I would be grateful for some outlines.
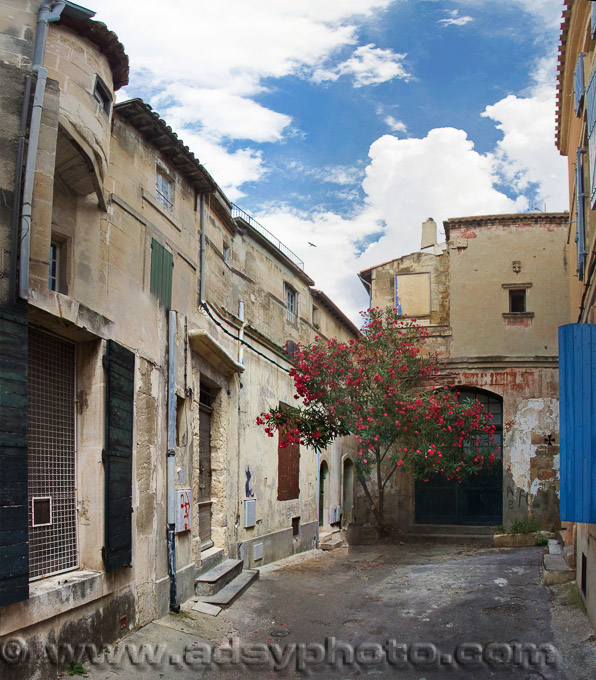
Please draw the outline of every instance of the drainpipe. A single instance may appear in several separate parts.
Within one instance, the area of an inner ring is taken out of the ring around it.
[[[47,79],[47,70],[42,66],[47,38],[49,23],[58,21],[65,6],[65,1],[44,0],[40,7],[38,19],[32,70],[37,76],[31,119],[28,147],[25,168],[25,176],[23,190],[20,237],[21,242],[20,259],[19,296],[24,299],[28,299],[29,287],[29,267],[31,232],[32,203],[37,156],[45,90]]]
[[[317,449],[317,473],[316,477],[317,481],[316,492],[316,506],[317,510],[316,521],[316,547],[319,548],[320,544],[320,525],[319,523],[320,511],[320,451],[321,450]]]
[[[246,324],[245,321],[245,304],[244,300],[239,300],[239,308],[238,315],[241,322],[241,326],[239,330],[238,341],[239,339],[238,358],[238,362],[243,365],[244,363],[244,346],[243,342],[244,338],[244,332]]]
[[[19,227],[21,212],[21,201],[22,175],[23,165],[25,157],[25,138],[27,130],[27,122],[29,114],[30,99],[32,86],[32,76],[27,76],[25,82],[25,86],[18,137],[17,152],[15,170],[15,174],[12,223],[11,230],[10,262],[9,285],[9,300],[11,305],[16,302],[17,290],[16,279],[17,281],[17,271],[19,232]]]
[[[372,285],[365,280],[361,275],[362,274],[357,274],[358,277],[363,285],[367,291],[369,296],[369,307],[372,307]]]
[[[201,230],[200,241],[200,279],[199,302],[201,306],[205,301],[205,250],[206,246],[205,233],[205,205],[204,194],[201,192],[200,199],[200,226]]]
[[[175,548],[175,524],[176,514],[175,491],[175,437],[176,415],[175,376],[175,361],[177,312],[170,310],[168,329],[169,336],[168,343],[168,434],[167,457],[167,529],[168,561],[170,581],[170,609],[177,613],[181,609],[177,601],[176,557]]]

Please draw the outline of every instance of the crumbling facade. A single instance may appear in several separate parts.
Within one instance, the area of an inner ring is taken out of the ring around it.
[[[326,472],[322,508],[316,455],[306,449],[287,452],[255,425],[258,414],[272,406],[293,402],[293,385],[288,373],[295,344],[309,342],[317,335],[353,338],[359,331],[303,271],[303,263],[252,218],[230,203],[209,173],[160,117],[139,99],[115,104],[114,92],[128,81],[128,59],[116,35],[73,2],[30,2],[2,4],[0,20],[2,96],[1,225],[0,334],[0,642],[18,635],[29,646],[29,663],[0,669],[25,677],[51,676],[55,670],[43,650],[46,643],[104,645],[174,608],[193,594],[195,575],[205,559],[220,551],[253,567],[315,547],[320,526],[337,525],[351,513],[352,489],[343,472],[353,464],[350,440],[335,443],[323,456]]]
[[[398,527],[405,530],[417,523],[510,525],[518,519],[537,518],[545,529],[559,524],[559,447],[557,327],[568,320],[567,259],[567,212],[457,218],[445,221],[446,243],[436,244],[436,226],[431,219],[423,225],[422,250],[361,272],[361,277],[370,285],[373,306],[394,305],[426,327],[429,333],[428,345],[444,362],[440,380],[455,387],[462,395],[480,399],[494,418],[496,445],[501,446],[502,459],[490,474],[477,476],[460,485],[442,479],[413,483],[408,474],[397,475],[392,496],[392,513]]]

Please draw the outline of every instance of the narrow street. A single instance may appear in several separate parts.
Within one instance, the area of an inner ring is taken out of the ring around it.
[[[355,678],[364,676],[393,677],[422,680],[433,678],[491,678],[593,680],[596,663],[596,641],[570,584],[549,590],[540,584],[539,568],[542,548],[492,549],[438,545],[384,545],[344,548],[328,553],[317,553],[263,568],[260,579],[238,600],[215,618],[191,611],[187,603],[180,615],[170,615],[138,632],[105,655],[109,660],[85,665],[92,680],[107,680],[111,678],[219,678],[314,677]]]

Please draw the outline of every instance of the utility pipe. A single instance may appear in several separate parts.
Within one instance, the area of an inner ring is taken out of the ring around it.
[[[244,346],[243,342],[244,338],[244,332],[246,324],[245,319],[245,304],[244,300],[240,300],[239,303],[238,316],[241,322],[241,326],[239,330],[238,339],[239,339],[238,358],[238,363],[244,365]]]
[[[43,66],[43,61],[48,31],[48,24],[59,20],[65,5],[64,1],[45,0],[41,3],[38,18],[32,70],[37,76],[33,106],[32,111],[23,190],[20,237],[21,242],[20,257],[19,296],[24,299],[28,299],[29,289],[29,268],[32,206],[34,183],[44,98],[47,79],[47,71]]]
[[[206,246],[205,227],[205,205],[204,194],[201,192],[200,199],[200,227],[201,231],[200,238],[200,277],[199,302],[201,306],[205,301],[205,250]]]
[[[168,561],[170,581],[170,609],[176,613],[181,609],[177,601],[176,554],[175,547],[175,532],[176,510],[175,487],[175,450],[176,406],[175,383],[175,363],[177,312],[170,310],[168,328],[168,410],[167,408],[168,422],[167,457],[167,531]]]
[[[13,210],[11,230],[10,262],[9,285],[9,298],[10,304],[15,304],[17,293],[17,267],[19,247],[18,248],[19,236],[19,228],[21,213],[21,193],[23,176],[23,165],[25,158],[25,138],[27,130],[27,124],[29,113],[32,84],[32,76],[27,76],[25,80],[24,94],[18,136],[13,199]]]

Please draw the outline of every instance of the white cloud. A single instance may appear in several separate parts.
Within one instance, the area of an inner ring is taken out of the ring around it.
[[[406,125],[402,121],[398,120],[391,116],[387,116],[384,120],[385,122],[392,131],[397,133],[401,132],[406,133],[407,129]]]
[[[498,129],[502,131],[503,137],[497,144],[496,156],[500,164],[499,168],[506,180],[518,191],[523,191],[531,184],[537,185],[537,202],[540,209],[555,211],[568,209],[567,176],[567,161],[557,152],[554,143],[555,96],[554,77],[555,64],[553,59],[544,59],[539,62],[534,74],[534,84],[525,96],[510,95],[491,106],[487,106],[482,115],[495,121]]]
[[[491,5],[497,5],[518,6],[519,10],[532,16],[540,24],[551,29],[559,26],[561,19],[563,8],[563,2],[558,0],[491,0]],[[488,3],[484,0],[453,0],[458,4],[467,7],[472,7],[479,10],[484,9]]]
[[[376,48],[373,44],[359,46],[354,52],[350,58],[331,69],[319,69],[314,72],[313,77],[314,82],[333,81],[344,75],[353,77],[355,87],[374,85],[390,81],[396,77],[407,81],[412,76],[406,70],[403,64],[406,55],[396,53],[389,49]]]
[[[286,128],[291,124],[291,117],[266,108],[252,100],[221,90],[193,87],[182,84],[175,84],[167,87],[151,102],[154,106],[161,102],[176,101],[174,105],[167,106],[167,122],[177,129],[184,129],[199,122],[203,134],[213,139],[223,138],[246,139],[259,143],[280,141]]]
[[[446,26],[454,25],[457,26],[462,26],[474,20],[469,16],[460,16],[458,10],[445,10],[445,12],[448,16],[447,18],[441,19],[436,23]]]
[[[197,2],[193,0],[174,0],[166,5],[160,0],[143,0],[142,9],[121,0],[103,0],[96,18],[116,31],[131,60],[131,92],[142,91],[152,104],[159,103],[159,112],[177,131],[219,180],[224,179],[231,194],[241,195],[240,185],[259,178],[264,171],[263,157],[251,147],[232,153],[226,152],[226,145],[231,138],[255,143],[276,142],[293,130],[290,116],[268,109],[254,99],[266,91],[266,79],[292,76],[307,79],[343,49],[358,44],[358,26],[366,18],[387,8],[395,0],[302,0],[299,4],[293,0],[227,0],[221,3]],[[356,53],[348,67],[358,85],[390,78],[401,68],[385,51],[375,51],[368,48]],[[210,141],[199,140],[198,131]],[[223,161],[227,158],[232,162],[229,167]]]

